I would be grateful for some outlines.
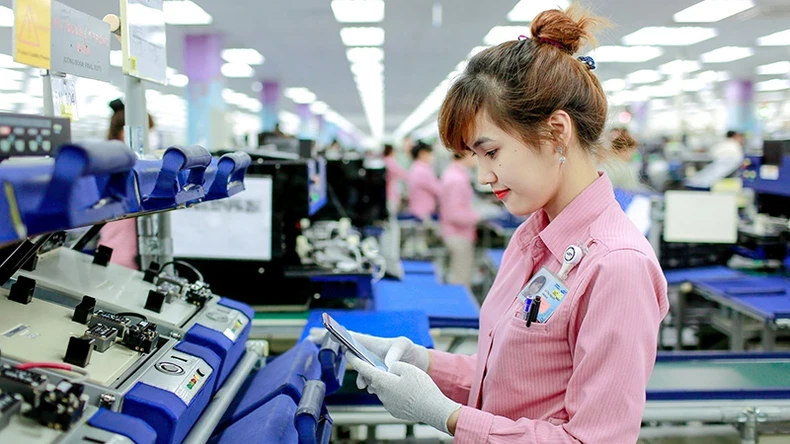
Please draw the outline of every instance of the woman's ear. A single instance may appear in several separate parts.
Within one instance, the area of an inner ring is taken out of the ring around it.
[[[557,145],[564,148],[568,147],[572,139],[573,127],[573,122],[569,114],[563,110],[556,110],[549,118],[547,122]]]

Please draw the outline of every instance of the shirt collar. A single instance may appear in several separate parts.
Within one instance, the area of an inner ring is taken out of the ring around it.
[[[538,210],[528,222],[519,241],[522,248],[526,248],[533,239],[538,236],[559,262],[563,261],[564,253],[568,246],[586,242],[590,235],[590,226],[615,199],[612,185],[606,173],[599,173],[599,177],[571,202],[554,220],[549,223],[548,216],[543,209]]]

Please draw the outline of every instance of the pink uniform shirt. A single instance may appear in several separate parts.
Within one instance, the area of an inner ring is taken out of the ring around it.
[[[408,171],[399,164],[394,155],[384,157],[386,172],[386,187],[387,201],[398,203],[400,199],[399,182],[403,181],[404,183],[409,177]]]
[[[467,356],[432,351],[432,378],[447,396],[463,404],[455,431],[455,443],[635,443],[638,438],[645,401],[646,386],[655,362],[659,324],[669,309],[665,279],[650,244],[625,215],[615,200],[610,180],[604,174],[578,196],[550,224],[543,209],[537,212],[518,228],[506,249],[500,270],[480,312],[480,332],[477,355]],[[516,297],[530,277],[544,266],[553,273],[558,274],[567,245],[589,245],[589,251],[571,272],[565,282],[569,292],[552,317],[544,324],[533,324],[528,329],[521,316],[524,306]]]
[[[416,160],[412,164],[408,178],[409,206],[409,212],[415,216],[425,219],[431,216],[437,209],[437,199],[441,189],[441,185],[439,180],[436,176],[431,165],[422,161]]]
[[[456,162],[452,162],[443,173],[441,180],[441,192],[439,196],[439,219],[442,237],[461,237],[474,241],[476,237],[476,225],[479,220],[479,216],[473,207],[474,191],[471,184],[469,170]]]
[[[129,268],[136,270],[138,269],[137,260],[138,250],[136,224],[137,222],[135,218],[131,218],[108,223],[101,229],[100,233],[99,244],[104,245],[113,249],[111,262]]]

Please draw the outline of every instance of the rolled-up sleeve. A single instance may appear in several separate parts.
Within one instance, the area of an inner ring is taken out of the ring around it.
[[[463,355],[431,350],[431,363],[430,376],[444,394],[451,399],[464,405],[468,404],[468,400],[478,355]]]
[[[457,425],[455,436],[455,443],[593,443],[632,444],[638,440],[645,400],[646,387],[655,362],[659,324],[668,310],[665,280],[658,264],[637,250],[619,250],[608,253],[601,261],[581,297],[575,300],[569,325],[569,339],[573,353],[573,372],[567,386],[564,406],[570,419],[564,424],[526,418],[514,420],[467,407],[462,408]]]

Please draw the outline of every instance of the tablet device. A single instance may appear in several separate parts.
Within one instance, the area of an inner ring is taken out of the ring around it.
[[[322,318],[325,327],[332,337],[357,357],[370,364],[384,371],[388,371],[387,365],[374,354],[361,344],[354,339],[348,331],[328,314],[323,312]]]

